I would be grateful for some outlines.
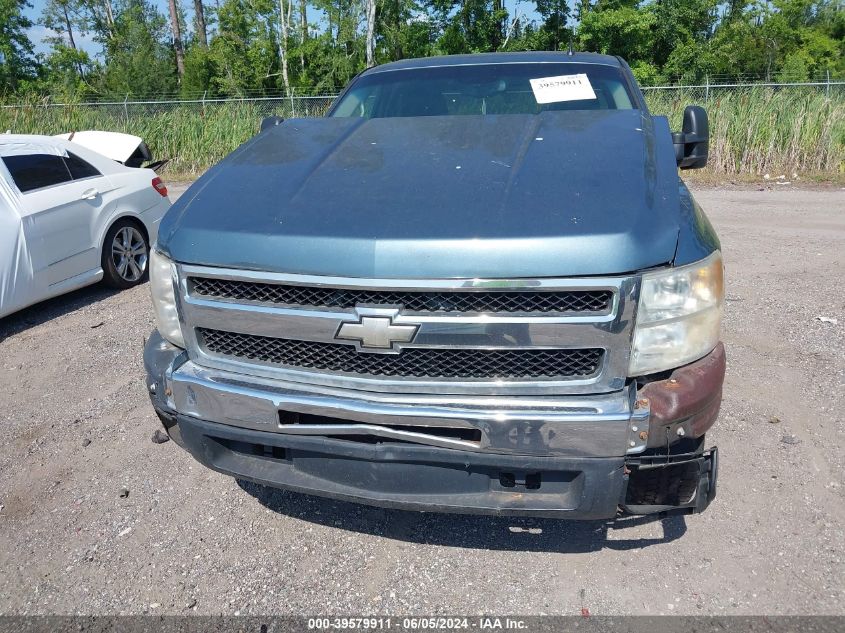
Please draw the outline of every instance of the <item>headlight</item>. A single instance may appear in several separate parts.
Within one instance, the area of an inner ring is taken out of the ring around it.
[[[672,369],[702,358],[718,344],[724,296],[723,267],[720,251],[716,251],[706,258],[693,264],[643,275],[637,318],[633,340],[629,371],[629,376],[638,376]]]
[[[185,348],[184,338],[182,334],[177,310],[174,286],[176,277],[175,268],[171,260],[153,248],[149,259],[150,271],[150,285],[158,332],[169,342],[179,347]]]

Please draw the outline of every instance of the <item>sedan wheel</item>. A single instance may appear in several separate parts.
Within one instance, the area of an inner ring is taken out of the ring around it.
[[[142,278],[146,269],[148,257],[147,247],[144,239],[139,230],[131,226],[127,226],[118,231],[112,243],[112,256],[115,267],[121,278],[129,283],[135,283]]]
[[[145,280],[148,266],[149,247],[146,237],[139,227],[134,222],[127,220],[120,220],[108,232],[103,253],[103,261],[104,281],[109,285],[120,288],[127,288],[138,284]]]

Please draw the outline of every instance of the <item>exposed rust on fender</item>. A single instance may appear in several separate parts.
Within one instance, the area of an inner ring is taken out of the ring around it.
[[[653,382],[640,389],[638,396],[650,400],[649,439],[648,446],[661,446],[667,443],[666,429],[670,430],[670,443],[678,440],[677,427],[682,427],[687,437],[696,438],[701,436],[712,427],[718,416],[721,400],[726,364],[724,347],[721,341],[710,354],[691,364],[675,370],[668,379]]]

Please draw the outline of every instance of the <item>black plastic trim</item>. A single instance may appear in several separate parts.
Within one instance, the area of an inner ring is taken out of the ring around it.
[[[482,453],[398,443],[369,444],[322,437],[310,437],[244,429],[177,415],[182,444],[199,461],[214,470],[269,486],[375,506],[439,512],[589,519],[615,518],[624,490],[624,458],[568,458]],[[273,448],[283,449],[284,459],[274,457]],[[502,480],[515,483],[511,486],[500,485]]]

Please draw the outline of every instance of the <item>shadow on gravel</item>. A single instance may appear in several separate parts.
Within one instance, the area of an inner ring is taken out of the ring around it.
[[[631,517],[613,521],[570,521],[551,519],[424,513],[371,507],[275,489],[239,479],[238,485],[271,511],[294,518],[326,526],[408,542],[473,549],[567,553],[588,553],[603,549],[628,550],[672,542],[686,533],[685,517]],[[625,538],[624,529],[658,522],[662,524],[663,538]]]
[[[20,333],[56,318],[98,302],[121,291],[109,288],[101,284],[95,284],[36,304],[0,319],[0,342],[12,335]],[[97,322],[90,325],[96,326]]]

